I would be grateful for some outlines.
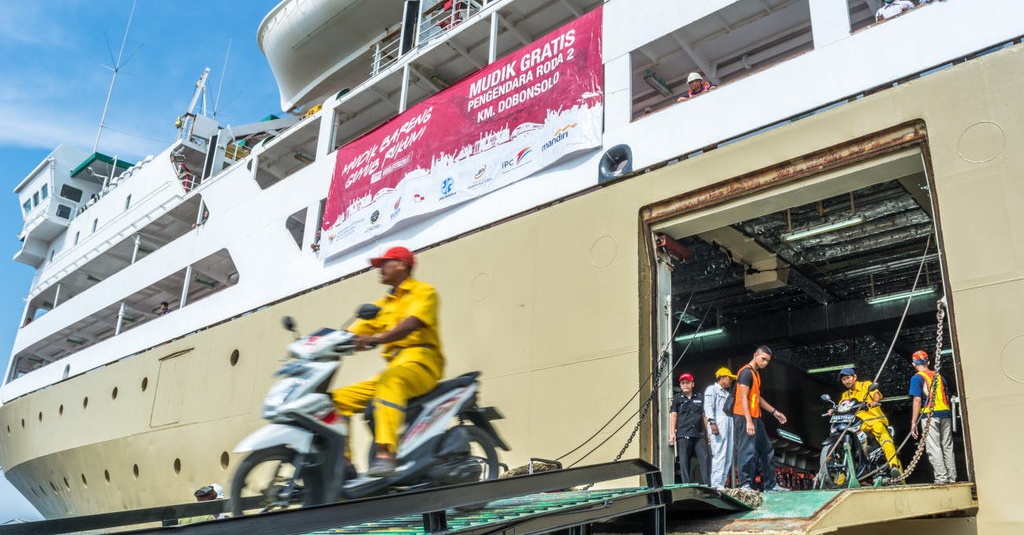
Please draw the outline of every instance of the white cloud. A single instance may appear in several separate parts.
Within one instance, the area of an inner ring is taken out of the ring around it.
[[[51,149],[63,143],[67,143],[84,150],[91,150],[94,144],[98,127],[98,117],[83,114],[68,110],[52,109],[30,109],[0,101],[0,116],[4,117],[5,128],[0,129],[0,146],[8,146],[30,148]],[[148,154],[155,154],[169,146],[171,140],[164,142],[139,137],[113,130],[117,125],[111,124],[103,133],[100,146],[100,151],[112,156],[116,155],[127,160],[140,159]],[[139,135],[156,139],[156,135],[152,136],[143,133]],[[132,126],[139,128],[145,127],[140,123]]]

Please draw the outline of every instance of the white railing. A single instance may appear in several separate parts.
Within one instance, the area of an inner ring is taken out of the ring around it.
[[[424,45],[452,30],[482,10],[484,6],[498,0],[459,0],[453,2],[449,7],[445,8],[446,3],[439,3],[432,8],[421,14],[417,27],[415,48]],[[371,61],[371,77],[375,76],[397,62],[401,55],[401,30],[387,36],[370,47]]]

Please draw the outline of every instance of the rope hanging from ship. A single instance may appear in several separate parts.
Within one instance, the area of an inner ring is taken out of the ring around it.
[[[911,293],[908,297],[902,314],[886,354],[872,381],[876,384],[894,351],[895,345],[909,311],[913,293],[917,288],[931,245],[932,235],[929,233],[925,246],[911,289]],[[934,392],[938,385],[938,379],[941,366],[941,356],[946,308],[946,300],[944,296],[937,301],[936,319],[937,323],[936,333],[935,370],[930,391]],[[917,446],[911,461],[903,471],[896,477],[888,478],[889,483],[894,484],[903,483],[914,471],[924,452],[926,442],[923,437],[928,435],[933,419],[933,413],[928,411],[922,437]],[[865,474],[859,478],[859,483],[863,484],[867,483],[883,468],[887,468],[891,459],[887,458],[885,465]],[[841,438],[850,431],[846,427],[839,436],[839,440],[834,441],[826,457],[831,457],[838,445],[842,443]],[[896,456],[904,448],[912,435],[908,433],[904,439],[896,449]],[[823,463],[819,468],[818,478],[823,478],[826,467]]]

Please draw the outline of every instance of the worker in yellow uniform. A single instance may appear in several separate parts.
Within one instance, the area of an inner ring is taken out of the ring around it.
[[[368,475],[380,477],[393,474],[397,468],[396,458],[399,432],[404,423],[407,400],[430,392],[441,378],[445,366],[438,333],[438,298],[434,287],[411,277],[415,262],[414,254],[404,247],[393,247],[380,257],[371,259],[371,265],[380,269],[381,283],[392,288],[390,292],[374,304],[382,308],[376,318],[356,321],[348,330],[356,335],[353,340],[357,349],[369,349],[379,344],[388,366],[383,372],[369,379],[332,391],[335,407],[346,417],[363,410],[372,402],[374,425],[375,456],[370,463]]]
[[[866,407],[856,413],[856,417],[862,420],[862,429],[872,434],[880,445],[889,464],[891,477],[898,477],[902,471],[902,466],[897,454],[893,440],[888,429],[889,422],[879,403],[883,397],[881,392],[877,388],[869,391],[872,382],[866,381],[857,381],[856,370],[848,367],[841,370],[838,375],[841,382],[847,389],[840,397],[840,402],[850,400],[866,402]]]

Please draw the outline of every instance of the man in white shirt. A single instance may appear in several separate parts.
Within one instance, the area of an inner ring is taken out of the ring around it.
[[[878,9],[875,15],[876,22],[893,17],[902,13],[915,7],[911,1],[907,0],[886,0],[883,6]]]
[[[728,368],[722,367],[716,371],[716,382],[705,389],[704,396],[704,408],[711,454],[710,485],[715,488],[724,488],[732,463],[733,434],[732,413],[734,398],[730,389],[736,377]]]

